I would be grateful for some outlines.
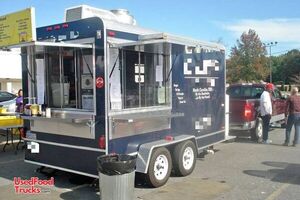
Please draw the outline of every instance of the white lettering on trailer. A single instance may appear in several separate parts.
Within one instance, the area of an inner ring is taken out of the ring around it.
[[[208,83],[211,87],[215,87],[216,86],[216,82],[214,81],[217,79],[213,78],[207,78],[207,85]]]
[[[195,96],[195,100],[197,100],[210,99],[211,97],[211,93],[213,90],[213,88],[209,87],[207,88],[193,88],[192,91],[193,92]]]
[[[36,142],[28,142],[27,145],[27,149],[31,150],[31,153],[39,153],[39,144]]]
[[[217,65],[219,64],[220,63],[216,60],[203,60],[203,70],[201,70],[199,66],[195,66],[195,74],[198,75],[207,75],[208,73],[208,67],[213,67],[215,71],[219,71],[219,67]],[[216,70],[216,65],[217,67],[217,68]]]
[[[184,94],[185,96],[184,92],[181,92],[181,89],[180,89],[178,84],[173,84],[174,89],[175,93],[176,96],[179,101],[179,104],[185,104],[186,102],[186,100],[184,98]]]
[[[66,40],[67,38],[67,36],[65,35],[59,35],[58,37],[58,41]]]
[[[219,62],[216,60],[203,60],[203,68],[202,70],[200,66],[195,66],[195,75],[208,75],[209,73],[208,67],[213,68],[214,71],[219,71]],[[192,58],[188,58],[187,58],[185,63],[184,61],[184,74],[187,75],[191,75],[193,74],[192,70],[189,70],[189,64],[192,64],[193,62]]]
[[[215,85],[215,79],[210,79],[210,83],[213,88]]]
[[[77,31],[70,31],[70,39],[75,39],[79,37],[79,32]]]
[[[200,129],[200,122],[199,121],[195,121],[195,129],[198,130]]]
[[[212,125],[212,120],[211,115],[206,116],[208,117],[199,118],[199,120],[197,121],[195,121],[195,130],[203,130],[208,128],[208,127]]]
[[[192,71],[188,69],[188,63],[185,62],[184,65],[184,74],[187,75],[192,75]]]
[[[188,54],[192,54],[193,52],[194,47],[186,46],[185,47],[185,53]]]

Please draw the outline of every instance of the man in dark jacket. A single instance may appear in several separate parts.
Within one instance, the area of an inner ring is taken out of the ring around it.
[[[297,146],[298,142],[299,144],[300,123],[300,96],[298,96],[298,88],[296,87],[294,87],[291,92],[291,96],[289,97],[287,101],[287,105],[285,114],[287,118],[286,133],[286,137],[285,141],[283,145],[288,146],[289,144],[290,138],[290,134],[292,126],[295,125],[295,133],[294,137],[293,146]]]

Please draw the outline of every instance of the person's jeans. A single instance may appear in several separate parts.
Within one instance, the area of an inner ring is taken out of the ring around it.
[[[295,134],[293,144],[298,144],[299,142],[300,126],[300,113],[296,113],[298,114],[294,114],[294,120],[295,130]]]
[[[285,143],[287,143],[287,145],[290,141],[290,135],[292,127],[294,124],[294,114],[292,114],[288,115],[288,117],[286,127],[286,132],[285,130],[286,136]]]
[[[268,140],[269,125],[271,117],[271,115],[265,115],[261,117],[263,122],[263,139],[264,141]],[[299,120],[299,124],[300,125],[300,122]],[[299,128],[300,128],[300,126],[299,125]]]

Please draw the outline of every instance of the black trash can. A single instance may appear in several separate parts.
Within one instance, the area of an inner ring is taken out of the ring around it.
[[[130,200],[134,199],[134,185],[135,173],[136,157],[128,155],[120,154],[116,154],[112,155],[107,155],[101,156],[97,158],[97,163],[99,175],[99,179],[100,193],[101,200]]]

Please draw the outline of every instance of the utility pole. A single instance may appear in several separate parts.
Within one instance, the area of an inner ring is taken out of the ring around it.
[[[269,47],[269,60],[270,74],[270,83],[272,83],[272,62],[271,58],[272,54],[272,47],[276,46],[278,42],[276,41],[274,42],[270,42],[265,44],[264,42],[264,46],[266,47]]]

